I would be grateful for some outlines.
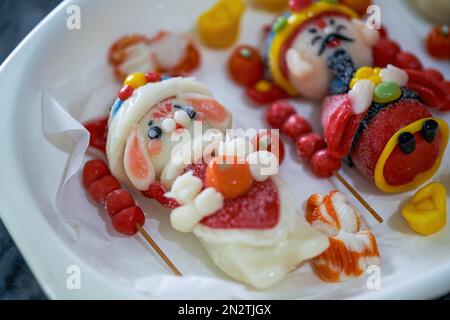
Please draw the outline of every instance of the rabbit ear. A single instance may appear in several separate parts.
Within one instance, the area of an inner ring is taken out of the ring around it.
[[[151,182],[155,181],[155,171],[148,152],[143,134],[140,126],[136,123],[127,139],[124,154],[124,169],[131,183],[140,191],[147,190]]]

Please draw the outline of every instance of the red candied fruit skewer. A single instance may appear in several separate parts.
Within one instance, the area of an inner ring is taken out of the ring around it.
[[[138,231],[146,240],[169,267],[175,275],[181,276],[182,275],[179,271],[151,237],[143,228],[145,221],[145,217],[141,208],[137,206],[134,199],[130,193],[121,187],[119,182],[111,175],[106,163],[101,160],[90,160],[84,165],[82,176],[83,185],[88,189],[93,199],[97,202],[104,205],[107,212],[112,222],[114,229],[118,232],[127,235],[135,235]]]
[[[138,231],[135,224],[143,225],[145,222],[145,217],[140,207],[136,206],[135,202],[130,194],[126,190],[122,189],[119,182],[111,174],[106,164],[100,160],[90,160],[85,165],[83,169],[83,176],[82,178],[84,186],[88,189],[91,196],[97,203],[104,204],[115,230],[120,233],[128,235],[135,235]]]

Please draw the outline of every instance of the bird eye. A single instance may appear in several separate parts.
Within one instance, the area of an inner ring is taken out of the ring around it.
[[[308,31],[313,34],[317,33],[317,29],[313,27],[314,28],[310,28]]]
[[[151,126],[148,131],[148,137],[152,140],[160,138],[162,134],[162,129],[160,127],[156,126]]]
[[[431,119],[424,122],[421,132],[421,134],[425,141],[429,143],[433,143],[436,136],[438,132],[439,126],[439,124],[434,120]]]
[[[335,24],[335,20],[334,19],[330,19],[329,21],[330,25],[334,25]]]
[[[416,143],[414,135],[409,132],[404,132],[399,135],[397,140],[400,148],[404,154],[408,154],[412,153],[415,149],[416,147]]]

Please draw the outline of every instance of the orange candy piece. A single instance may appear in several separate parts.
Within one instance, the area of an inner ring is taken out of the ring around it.
[[[205,183],[207,187],[213,187],[223,195],[225,199],[231,199],[236,198],[245,194],[249,191],[253,183],[253,178],[248,163],[246,163],[245,159],[234,156],[223,156],[212,159],[207,168],[205,176]]]

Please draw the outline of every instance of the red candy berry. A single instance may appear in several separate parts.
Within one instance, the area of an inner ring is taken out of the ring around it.
[[[162,78],[160,74],[158,73],[153,72],[149,72],[145,74],[146,81],[150,83],[157,82],[161,81]]]
[[[299,137],[297,140],[296,145],[297,154],[300,156],[303,161],[309,162],[315,153],[320,150],[326,148],[326,144],[323,137],[319,134],[315,133],[309,133]]]
[[[134,206],[135,202],[133,198],[129,192],[123,189],[119,189],[111,192],[106,198],[105,207],[110,217],[127,208]]]
[[[110,175],[107,175],[91,183],[89,187],[89,191],[92,197],[95,201],[99,203],[103,203],[108,195],[113,191],[121,188],[120,183],[114,177]]]
[[[373,52],[374,64],[377,67],[384,67],[390,64],[394,64],[397,55],[400,51],[399,45],[395,42],[386,38],[380,38],[373,48]]]
[[[299,115],[295,114],[293,114],[286,120],[281,129],[282,132],[293,140],[297,139],[300,136],[308,133],[312,130],[310,125],[308,121],[306,119]]]
[[[409,69],[420,70],[422,69],[422,65],[421,63],[416,56],[411,53],[407,52],[399,52],[396,56],[395,62],[393,64],[398,67],[404,69]]]
[[[110,174],[110,172],[107,166],[103,161],[99,160],[91,160],[87,162],[86,163],[83,169],[82,176],[83,185],[87,188],[89,188],[93,182],[94,182]]]
[[[290,116],[294,114],[295,114],[295,110],[293,106],[289,103],[285,101],[281,100],[277,101],[270,106],[266,115],[266,119],[269,125],[274,128],[281,128],[284,123],[288,118]]]
[[[444,59],[450,60],[450,34],[448,26],[435,26],[432,30],[427,37],[426,44],[427,49],[430,54],[434,57],[438,59]]]
[[[134,92],[134,88],[128,85],[124,85],[120,90],[118,94],[118,98],[123,101],[128,99],[133,93]]]
[[[314,154],[311,160],[310,164],[311,170],[317,177],[322,178],[327,178],[332,176],[341,166],[341,161],[333,157],[328,153],[327,149],[322,149]]]
[[[137,206],[133,206],[122,210],[114,215],[111,219],[113,227],[117,232],[128,235],[133,235],[137,233],[136,223],[140,225],[140,226],[144,225],[145,221],[145,217],[143,212],[141,208]]]

